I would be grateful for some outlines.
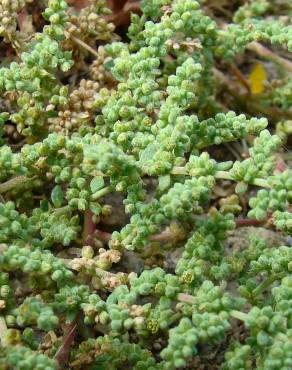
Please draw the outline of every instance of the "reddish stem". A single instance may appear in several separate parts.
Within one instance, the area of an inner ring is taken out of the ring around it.
[[[153,241],[167,241],[172,240],[178,236],[170,231],[164,231],[159,234],[155,234],[151,236],[150,235],[150,240]]]
[[[96,229],[94,233],[94,236],[98,238],[102,241],[106,243],[110,241],[112,236],[112,234],[107,232]]]
[[[258,226],[262,224],[263,222],[264,221],[259,221],[255,219],[246,219],[238,218],[240,219],[236,219],[236,225],[237,227],[252,226]]]
[[[235,64],[231,64],[229,65],[231,69],[231,70],[234,74],[240,83],[244,86],[248,93],[251,91],[249,82],[247,81],[245,77],[239,69]]]
[[[286,169],[286,164],[282,157],[279,154],[277,157],[275,170],[275,174],[284,172]]]
[[[89,0],[69,0],[69,5],[73,6],[77,11],[79,11],[88,6],[89,6],[90,3]]]
[[[93,244],[93,234],[94,236],[96,226],[92,219],[93,217],[93,213],[89,210],[84,213],[84,217],[83,236],[83,244],[92,246]]]
[[[73,321],[68,327],[66,334],[64,335],[63,342],[56,354],[55,357],[58,362],[59,366],[64,369],[64,365],[67,363],[69,356],[71,346],[76,336],[77,332],[77,325],[76,321]]]
[[[21,10],[21,12],[17,15],[17,19],[20,31],[22,32],[33,31],[34,29],[32,22],[32,18],[29,15],[26,9],[25,8]]]

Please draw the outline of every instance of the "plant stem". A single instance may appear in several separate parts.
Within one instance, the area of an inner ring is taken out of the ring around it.
[[[193,296],[183,293],[179,293],[177,297],[177,298],[179,301],[191,304],[195,304],[196,302],[195,296],[194,298]]]
[[[177,297],[178,300],[189,304],[195,304],[196,302],[196,298],[190,295],[183,293],[179,293]],[[247,314],[240,311],[234,310],[233,309],[230,313],[231,316],[241,321],[246,321],[248,315]]]
[[[252,293],[253,297],[257,297],[259,295],[271,285],[274,281],[278,279],[278,276],[276,275],[271,275],[264,281],[253,290]]]
[[[63,337],[63,342],[57,352],[55,356],[55,357],[59,364],[61,368],[64,368],[64,365],[67,363],[70,351],[71,346],[76,336],[77,332],[77,324],[76,320],[70,324],[67,330],[67,332]]]
[[[171,174],[176,175],[186,175],[187,173],[186,169],[184,167],[174,166],[171,171]]]
[[[232,181],[236,181],[231,175],[228,171],[217,171],[215,175],[215,178],[220,179],[228,180]],[[271,187],[266,179],[256,178],[251,181],[250,182],[251,185],[259,186],[260,187],[269,188]]]
[[[253,185],[260,187],[267,188],[271,188],[271,186],[268,182],[268,181],[264,179],[257,178],[255,179],[250,183]]]
[[[251,43],[247,45],[247,49],[252,51],[254,52],[265,59],[274,62],[285,69],[286,70],[290,72],[292,72],[292,62],[286,59],[279,56],[259,43],[257,42],[251,42]]]
[[[53,213],[56,217],[56,215],[61,215],[72,211],[72,207],[68,205],[66,206],[65,206],[61,208],[57,208],[57,209],[53,211]]]
[[[94,233],[94,237],[96,237],[102,241],[106,243],[108,243],[110,240],[112,236],[112,234],[98,229],[96,229]]]
[[[237,227],[254,226],[258,226],[262,224],[264,222],[254,219],[247,219],[239,218],[235,220],[236,224]]]
[[[96,200],[108,194],[114,190],[114,187],[111,185],[108,186],[98,191],[91,195],[91,199],[94,200]]]
[[[0,194],[4,193],[15,188],[16,187],[21,185],[35,178],[27,178],[26,176],[22,175],[13,178],[1,184],[0,185]]]
[[[72,40],[80,46],[88,51],[97,58],[100,56],[98,54],[97,51],[87,44],[78,38],[72,35],[70,35],[71,40]]]
[[[84,213],[83,232],[82,238],[83,240],[83,245],[88,245],[92,246],[93,244],[93,237],[96,227],[96,226],[92,219],[93,215],[92,211],[88,210]]]
[[[247,81],[245,77],[240,70],[235,64],[232,63],[228,65],[231,69],[231,70],[237,78],[240,83],[244,86],[248,93],[250,93],[250,85],[248,81]]]
[[[181,313],[178,312],[172,316],[169,320],[168,324],[171,325],[177,321],[177,320],[181,318]]]
[[[229,172],[225,171],[217,171],[215,175],[215,178],[225,180],[229,180],[234,181],[234,179],[232,177]]]
[[[176,234],[170,231],[162,231],[161,233],[152,235],[149,238],[150,241],[169,241],[174,240],[177,236]]]
[[[260,102],[253,98],[253,101],[248,94],[240,94],[238,86],[219,70],[217,68],[213,68],[213,72],[215,77],[223,88],[227,92],[234,98],[235,102],[238,106],[241,106],[244,111],[248,112],[253,115],[261,113],[266,116],[274,122],[279,122],[280,119],[291,119],[292,115],[290,111],[284,112],[279,109],[275,107],[263,107]],[[229,107],[230,110],[233,107]]]
[[[247,314],[240,311],[234,310],[233,309],[230,313],[230,314],[232,317],[237,319],[241,321],[246,321],[248,315]]]
[[[237,181],[231,176],[230,172],[226,171],[217,171],[215,175],[215,178],[220,179],[233,181]],[[249,183],[252,185],[258,186],[260,187],[269,188],[271,187],[267,181],[267,180],[259,178],[255,178]],[[176,175],[189,175],[184,167],[174,166],[172,170],[171,169],[171,174]]]
[[[5,319],[3,316],[0,316],[0,334],[1,344],[4,348],[7,344],[5,338],[5,337],[7,331],[7,327]]]

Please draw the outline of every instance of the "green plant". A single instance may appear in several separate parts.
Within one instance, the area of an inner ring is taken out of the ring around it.
[[[280,136],[273,134],[268,122],[279,122],[278,131],[285,124],[285,139],[289,135],[289,61],[277,55],[274,63],[288,66],[279,77],[284,85],[255,97],[237,92],[223,72],[253,42],[262,41],[292,51],[292,27],[276,14],[278,9],[289,7],[288,2],[252,2],[231,11],[232,17],[222,25],[206,11],[213,6],[201,0],[141,1],[142,15],[132,14],[127,41],[114,33],[114,26],[104,20],[109,13],[103,1],[87,1],[82,11],[68,6],[66,1],[49,0],[42,14],[46,24],[40,32],[30,32],[22,51],[12,40],[17,40],[16,24],[19,11],[29,2],[20,2],[11,16],[11,27],[0,31],[19,54],[13,62],[0,68],[0,89],[3,94],[0,121],[0,243],[0,326],[1,350],[0,367],[4,369],[56,369],[68,363],[70,369],[172,369],[193,366],[191,361],[202,360],[202,347],[225,345],[225,359],[220,365],[222,369],[290,369],[292,365],[292,250],[290,246],[271,246],[252,235],[249,247],[230,250],[225,246],[229,236],[241,223],[238,213],[245,214],[247,224],[269,227],[280,233],[291,235],[292,171],[288,168],[279,171],[278,158],[282,143]],[[122,197],[125,213],[129,216],[117,224],[109,223],[116,211],[110,201],[118,196]],[[239,328],[239,321],[244,325],[243,339],[229,346],[228,337]],[[140,272],[122,261],[127,257],[142,262]],[[242,156],[232,156],[234,143],[247,148]],[[215,195],[225,183],[231,190],[228,197]],[[168,255],[179,250],[173,267],[167,265]],[[219,94],[227,86],[230,101]],[[80,79],[89,72],[93,80]],[[106,42],[96,50],[97,41]],[[248,96],[251,105],[243,103]],[[266,107],[265,114],[261,114],[261,107]],[[218,148],[223,155],[215,155]]]

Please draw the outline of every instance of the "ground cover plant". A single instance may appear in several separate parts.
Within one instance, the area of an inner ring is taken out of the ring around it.
[[[95,0],[1,0],[0,5],[1,66],[0,77],[0,370],[106,369],[149,370],[159,369],[288,370],[292,368],[292,173],[291,169],[292,95],[292,3],[288,0],[227,1],[223,0],[145,0],[136,2]]]

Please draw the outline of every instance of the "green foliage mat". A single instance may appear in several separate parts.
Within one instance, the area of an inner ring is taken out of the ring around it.
[[[289,146],[289,135],[292,131],[292,64],[289,59],[292,49],[291,2],[283,0],[265,1],[144,0],[136,5],[139,15],[133,13],[127,30],[121,26],[114,32],[113,20],[117,22],[117,13],[111,14],[104,0],[58,1],[7,0],[0,3],[1,66],[0,71],[0,333],[0,370],[98,369],[169,370],[178,368],[193,369],[203,365],[207,353],[220,352],[213,365],[225,370],[288,370],[292,368],[292,249],[289,243],[292,227],[292,173],[284,159],[283,144]],[[248,246],[229,249],[226,242],[231,231],[243,225],[268,228],[281,236],[287,245],[270,245],[252,234]],[[254,72],[248,75],[255,61],[261,65]]]

